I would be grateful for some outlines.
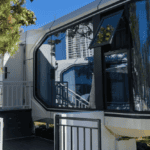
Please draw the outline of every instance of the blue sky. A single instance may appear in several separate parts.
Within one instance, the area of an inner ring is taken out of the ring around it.
[[[37,18],[36,25],[32,25],[27,27],[26,26],[22,26],[20,27],[24,29],[24,32],[28,30],[35,29],[37,29],[45,25],[54,20],[54,16],[56,15],[56,19],[57,19],[75,10],[79,9],[79,8],[84,6],[94,1],[95,0],[73,0],[75,1],[67,0],[42,0],[44,1],[38,0],[34,0],[31,4],[30,0],[26,0],[26,4],[23,5],[23,7],[25,7],[29,10],[33,11],[35,15]]]
[[[27,26],[22,26],[20,27],[24,29],[24,32],[28,30],[35,29],[37,29],[49,23],[50,22],[54,21],[55,16],[56,18],[57,19],[67,14],[72,12],[73,11],[78,9],[94,1],[95,0],[73,0],[75,1],[67,0],[42,0],[44,1],[38,0],[34,0],[31,4],[30,0],[26,0],[26,3],[22,6],[25,7],[29,10],[33,11],[37,19],[36,24],[37,25],[33,25],[26,27]],[[62,48],[57,51],[56,52],[56,59],[59,60],[66,59],[66,49],[62,44]]]
[[[73,1],[67,0],[60,1],[62,0],[53,0],[55,1],[49,0],[44,0],[43,3],[39,0],[34,0],[31,4],[30,0],[26,0],[26,3],[22,6],[25,7],[29,10],[33,11],[35,15],[37,18],[36,25],[32,25],[27,27],[26,26],[22,26],[20,27],[24,29],[24,32],[28,30],[35,29],[37,29],[45,25],[54,20],[54,16],[57,19],[67,14],[84,6],[94,1],[94,0],[77,0]],[[140,30],[140,38],[142,44],[146,39],[147,35],[146,31],[145,33],[147,27],[146,22],[146,15],[145,6],[145,2],[138,2],[137,5],[137,15],[139,15],[140,22],[139,26]],[[64,51],[60,53],[61,57],[56,54],[59,58],[59,60],[64,59],[65,59],[64,55],[61,59],[62,53],[63,55],[65,51],[66,50],[62,49]]]

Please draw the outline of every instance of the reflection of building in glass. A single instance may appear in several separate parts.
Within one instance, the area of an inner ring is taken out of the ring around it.
[[[111,54],[107,55],[105,52],[106,57],[105,55],[106,71],[106,75],[107,81],[105,82],[107,86],[107,103],[108,109],[127,109],[125,110],[129,109],[129,97],[128,80],[128,73],[127,66],[128,68],[127,59],[127,54],[126,52],[122,52],[114,55],[115,54]],[[118,106],[119,105],[121,106]]]
[[[89,45],[91,41],[92,40],[89,40],[93,38],[93,34],[92,33],[89,37],[87,34],[87,37],[91,38],[89,39],[85,37],[78,33],[83,33],[82,32],[82,30],[85,34],[89,30],[87,26],[80,25],[79,28],[78,32],[74,37],[74,38],[66,36],[66,59],[82,58],[87,57],[93,56],[94,52],[93,49],[88,49]],[[93,30],[93,25],[90,23],[88,26]],[[66,33],[68,36],[68,31],[70,30],[67,30]]]

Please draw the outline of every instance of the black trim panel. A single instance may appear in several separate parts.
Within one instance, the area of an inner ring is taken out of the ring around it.
[[[104,116],[107,117],[115,117],[124,118],[128,118],[141,119],[150,119],[150,116],[137,115],[133,115],[132,113],[132,115],[128,115],[116,114],[105,114],[104,112]]]

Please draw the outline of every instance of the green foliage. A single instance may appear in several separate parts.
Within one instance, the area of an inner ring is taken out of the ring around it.
[[[110,39],[110,35],[111,37],[113,30],[114,32],[114,28],[110,25],[106,25],[108,26],[106,28],[102,27],[101,27],[99,32],[97,36],[98,36],[97,40],[97,44],[98,42],[99,44],[105,42],[106,42]]]
[[[81,75],[86,75],[86,78],[89,79],[90,79],[90,78],[92,75],[94,66],[94,62],[90,62],[89,60],[88,65],[80,67],[80,69],[76,69],[76,72],[79,78]]]
[[[25,3],[25,0],[1,0],[0,3],[0,44],[0,55],[1,53],[4,57],[4,54],[7,52],[12,56],[16,53],[19,47],[20,38],[19,29],[22,26],[26,25],[26,26],[34,24],[37,19],[34,15],[34,12],[31,11],[21,6]],[[30,0],[31,2],[34,0]]]

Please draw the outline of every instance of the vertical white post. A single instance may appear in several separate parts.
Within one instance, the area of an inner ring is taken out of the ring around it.
[[[3,126],[4,122],[3,124],[3,118],[0,118],[0,150],[3,150]]]
[[[76,105],[77,101],[75,97],[73,96],[75,99],[75,107],[78,107]]]
[[[1,89],[1,100],[0,100],[2,105],[2,87],[0,83],[0,89]],[[1,83],[1,82],[0,82]]]

